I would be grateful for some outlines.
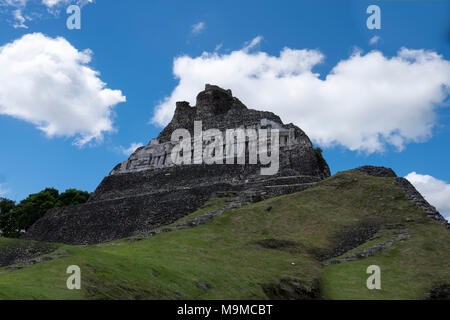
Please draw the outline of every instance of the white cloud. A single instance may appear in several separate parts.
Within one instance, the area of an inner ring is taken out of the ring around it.
[[[202,21],[200,22],[195,24],[191,26],[191,33],[194,35],[198,35],[203,32],[204,29],[205,31],[206,24]]]
[[[413,172],[409,174],[405,178],[411,182],[415,187],[424,197],[428,202],[434,206],[449,220],[450,216],[450,184],[446,183],[445,181],[439,180],[429,175],[424,175]]]
[[[42,3],[48,7],[52,7],[63,1],[64,0],[42,0]]]
[[[204,30],[206,26],[204,22],[200,22],[191,26],[191,30],[192,34],[196,35],[200,34]]]
[[[99,77],[99,73],[88,66],[92,54],[91,50],[79,51],[62,37],[51,38],[39,33],[25,35],[19,39],[0,48],[0,115],[8,115],[32,123],[49,137],[59,136],[76,137],[75,144],[81,146],[93,140],[101,141],[104,133],[113,131],[113,106],[126,100],[121,91],[108,89]]]
[[[225,54],[206,52],[197,57],[184,56],[178,57],[174,60],[173,72],[179,83],[169,96],[164,99],[156,108],[152,122],[161,125],[167,124],[172,118],[176,101],[188,100],[194,106],[196,94],[204,88],[205,83],[215,84],[231,90],[250,108],[275,112],[286,122],[292,122],[302,128],[317,143],[325,147],[341,145],[351,150],[365,151],[369,153],[383,151],[387,145],[392,145],[401,150],[408,142],[422,142],[429,138],[436,121],[435,108],[444,102],[448,95],[450,86],[450,62],[434,52],[422,50],[410,50],[403,47],[394,58],[385,57],[380,51],[373,51],[366,54],[357,51],[347,59],[340,61],[323,80],[311,70],[324,60],[324,55],[317,50],[299,50],[286,48],[281,51],[280,56],[272,56],[264,52],[249,53],[248,50],[262,41],[260,36],[240,50]]]
[[[25,24],[26,20],[31,20],[30,18],[26,17],[24,17],[22,12],[25,7],[27,3],[27,0],[0,0],[0,6],[3,7],[12,7],[12,11],[10,13],[13,17],[14,18],[13,27],[16,28],[22,28],[26,29],[28,28]]]
[[[14,18],[17,22],[13,25],[15,29],[16,28],[23,28],[27,29],[29,27],[24,24],[27,18],[23,17],[22,12],[20,9],[16,9],[18,10],[14,10],[13,13]]]
[[[263,39],[263,37],[261,36],[257,36],[249,42],[246,43],[244,48],[242,50],[243,52],[247,52],[252,49],[256,47],[256,46],[260,44]]]
[[[76,4],[82,6],[94,2],[94,0],[0,0],[0,5],[3,6],[10,6],[18,8],[22,8],[26,7],[28,3],[32,2],[35,3],[39,3],[49,8],[52,8],[58,6],[70,4]]]
[[[93,3],[93,0],[79,0],[75,1],[71,0],[42,0],[42,4],[43,4],[49,8],[52,8],[59,5],[67,4],[71,3],[76,4],[83,6],[89,3]]]
[[[144,144],[139,142],[139,143],[134,142],[132,143],[131,144],[128,148],[121,146],[117,149],[122,153],[127,156],[129,156],[133,153],[139,148],[143,146],[144,146]]]
[[[1,197],[9,193],[9,190],[3,188],[5,187],[1,184],[0,185],[0,197]]]
[[[220,51],[221,48],[222,50],[223,44],[224,43],[221,43],[217,45],[216,46],[214,50],[214,52]]]
[[[369,43],[370,45],[374,45],[378,43],[381,39],[381,37],[379,36],[373,36],[369,41]]]
[[[0,7],[7,8],[1,11],[12,15],[14,17],[13,26],[15,28],[29,28],[24,24],[27,20],[31,21],[30,16],[37,17],[42,16],[42,10],[51,14],[55,16],[59,15],[60,12],[63,6],[74,4],[78,5],[82,7],[90,3],[94,3],[94,0],[0,0]],[[33,3],[33,6],[28,6],[29,3]],[[24,12],[29,13],[25,16]],[[31,7],[32,9],[27,8]]]
[[[27,2],[27,0],[0,0],[0,5],[5,6],[22,7],[26,6]]]
[[[68,2],[68,0],[42,0],[42,3],[48,7],[52,7],[56,5],[60,4],[64,2]]]

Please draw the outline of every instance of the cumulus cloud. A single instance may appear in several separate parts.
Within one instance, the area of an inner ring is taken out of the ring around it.
[[[429,203],[436,207],[442,214],[446,216],[448,221],[450,217],[450,184],[446,183],[445,181],[439,180],[429,175],[424,175],[413,172],[409,174],[404,178],[410,181]]]
[[[173,116],[176,101],[189,99],[191,104],[195,104],[195,95],[204,88],[205,83],[216,84],[225,88],[229,88],[248,106],[255,109],[272,111],[280,115],[285,122],[292,122],[302,128],[317,143],[325,147],[341,145],[351,150],[364,151],[368,153],[384,151],[386,146],[391,145],[402,151],[406,143],[426,141],[432,134],[432,129],[436,122],[435,109],[442,104],[448,96],[450,85],[450,63],[434,51],[402,49],[394,57],[387,57],[377,50],[364,54],[358,50],[346,59],[340,61],[324,79],[312,71],[314,67],[324,61],[324,56],[320,51],[305,49],[301,50],[286,48],[282,50],[279,56],[273,56],[263,52],[248,52],[261,41],[261,37],[257,37],[242,49],[225,54],[206,52],[196,58],[185,55],[175,58],[172,71],[179,82],[170,95],[157,105],[152,122],[161,126],[167,124]]]
[[[196,35],[200,34],[204,30],[206,26],[204,22],[200,22],[191,26],[191,30],[192,34]]]
[[[88,66],[92,54],[90,50],[79,51],[62,37],[51,38],[39,33],[25,35],[25,36],[0,48],[0,115],[8,115],[32,123],[49,137],[60,136],[75,137],[75,144],[81,146],[93,140],[100,142],[105,133],[114,131],[113,124],[113,107],[117,104],[126,100],[121,91],[108,89],[99,77],[99,73]]]
[[[139,148],[143,146],[144,146],[144,144],[139,142],[139,143],[134,142],[132,143],[131,144],[128,148],[121,146],[117,149],[122,153],[127,156],[129,156],[133,153]]]
[[[373,36],[369,41],[369,43],[370,45],[374,45],[378,43],[381,39],[381,37],[379,36]]]

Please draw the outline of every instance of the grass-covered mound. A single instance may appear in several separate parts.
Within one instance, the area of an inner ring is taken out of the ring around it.
[[[425,213],[405,198],[404,191],[395,185],[392,178],[373,177],[354,171],[348,171],[336,175],[303,192],[279,197],[228,211],[200,226],[160,234],[144,239],[134,238],[88,247],[62,245],[49,255],[54,258],[14,270],[10,267],[0,268],[0,299],[265,299],[270,298],[381,299],[425,299],[432,288],[450,283],[450,235],[447,229],[428,218]],[[82,274],[82,290],[69,291],[66,287],[66,268],[70,265],[80,265]],[[378,265],[381,269],[382,290],[369,291],[366,286],[368,265]],[[197,216],[223,206],[224,199],[212,199],[201,212],[195,212],[191,216]],[[350,259],[365,249],[373,253],[366,258]],[[378,251],[370,250],[378,245],[386,245]],[[0,240],[0,256],[3,242],[8,240]]]

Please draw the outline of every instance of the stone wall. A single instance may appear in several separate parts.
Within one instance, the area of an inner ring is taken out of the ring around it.
[[[411,201],[414,202],[417,207],[425,211],[428,217],[437,222],[443,225],[448,229],[450,229],[450,225],[446,219],[436,210],[436,208],[429,203],[425,199],[407,179],[403,178],[395,178],[394,181],[395,185],[396,185],[404,190],[406,198]]]
[[[45,216],[33,225],[25,235],[24,239],[80,245],[92,244],[110,241],[127,237],[171,223],[202,206],[214,192],[228,190],[230,185],[222,184],[205,186],[189,189],[132,196],[110,200],[98,201],[72,207],[59,208],[50,210]]]

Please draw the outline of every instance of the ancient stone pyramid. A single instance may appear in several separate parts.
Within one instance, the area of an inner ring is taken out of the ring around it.
[[[314,149],[309,137],[299,128],[292,124],[285,125],[278,116],[272,113],[249,109],[228,90],[207,84],[205,90],[198,94],[196,106],[192,107],[186,102],[178,102],[173,119],[156,139],[151,140],[149,144],[136,150],[127,161],[119,164],[103,180],[87,203],[82,205],[51,210],[31,227],[24,237],[33,240],[74,244],[91,244],[109,241],[147,232],[158,227],[170,224],[201,207],[212,195],[231,193],[238,194],[243,203],[255,201],[274,196],[303,190],[318,181],[329,176],[330,171],[326,162]],[[279,168],[277,175],[265,176],[260,174],[261,164],[198,164],[176,165],[172,162],[171,151],[175,143],[171,141],[172,132],[177,129],[184,128],[194,136],[194,121],[202,121],[203,130],[213,129],[223,130],[240,128],[256,130],[266,128],[279,130],[280,147]]]

